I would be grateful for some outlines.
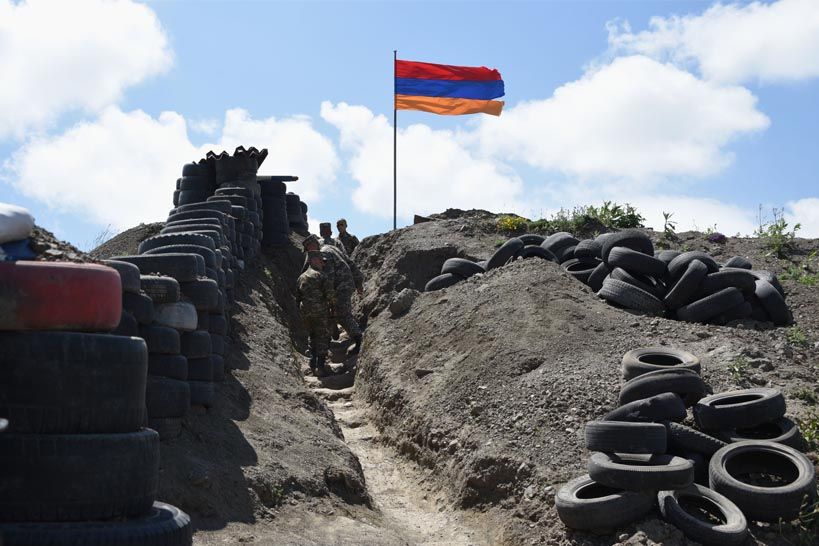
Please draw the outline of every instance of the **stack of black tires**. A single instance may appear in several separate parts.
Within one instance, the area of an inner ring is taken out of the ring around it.
[[[770,522],[795,520],[803,508],[816,502],[815,470],[811,462],[799,451],[804,445],[796,424],[784,417],[786,406],[782,393],[775,389],[757,388],[705,396],[706,386],[700,377],[701,363],[692,353],[665,347],[648,347],[628,352],[623,359],[624,384],[619,395],[620,406],[597,421],[588,422],[585,431],[586,446],[591,452],[587,474],[571,481],[558,491],[555,502],[560,518],[571,528],[589,530],[614,530],[637,520],[657,506],[662,516],[692,539],[702,543],[736,545],[744,543],[748,533],[748,520]],[[693,419],[689,418],[685,408],[693,407]],[[693,421],[694,427],[682,423]]]
[[[298,195],[291,192],[285,194],[286,203],[287,217],[289,225],[292,231],[304,235],[308,234],[308,222],[307,213],[308,209],[307,204],[301,201]]]
[[[192,544],[189,516],[173,506],[156,502],[159,474],[159,436],[146,425],[145,395],[148,352],[143,339],[104,332],[136,328],[131,313],[122,314],[123,284],[127,284],[128,294],[139,295],[139,284],[131,277],[123,281],[115,269],[96,265],[30,262],[0,264],[0,298],[15,305],[0,318],[0,420],[9,423],[0,436],[0,541],[4,546],[82,544],[140,544],[175,545]]]
[[[261,192],[263,215],[262,246],[274,246],[288,244],[290,232],[285,182],[297,181],[299,177],[291,176],[257,176]]]
[[[784,290],[775,275],[768,271],[752,269],[752,264],[745,258],[736,256],[721,265],[705,252],[664,250],[655,252],[652,241],[644,232],[635,229],[603,234],[593,239],[580,240],[564,231],[546,237],[530,234],[509,239],[487,261],[479,262],[456,258],[445,261],[441,274],[428,282],[426,291],[445,288],[472,276],[504,265],[519,258],[537,257],[558,263],[568,274],[587,285],[606,301],[622,308],[684,321],[725,325],[748,319],[782,325],[790,323],[793,318],[786,303]]]

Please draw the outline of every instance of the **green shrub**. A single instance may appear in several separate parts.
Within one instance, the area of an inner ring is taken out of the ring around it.
[[[808,256],[801,264],[789,264],[779,278],[787,280],[793,280],[806,286],[815,286],[819,285],[819,272],[816,271],[819,267],[817,257],[817,251],[813,251]]]
[[[802,329],[798,325],[794,325],[788,329],[786,336],[787,341],[792,345],[804,346],[808,345],[808,340],[806,335]]]
[[[784,217],[784,209],[772,208],[772,219],[769,221],[763,217],[761,204],[758,216],[759,226],[754,234],[762,241],[764,246],[769,250],[769,255],[774,255],[780,258],[786,258],[794,250],[796,234],[801,228],[801,224],[797,223],[791,229]]]
[[[525,218],[517,216],[502,216],[496,220],[496,228],[500,231],[510,233],[524,233],[529,228],[529,221]]]
[[[610,230],[643,227],[644,217],[638,213],[636,209],[629,204],[620,205],[606,200],[600,207],[590,206],[579,206],[570,210],[562,208],[551,217],[539,219],[529,224],[529,231],[540,233],[552,233],[565,231],[579,237],[589,237],[594,234]]]

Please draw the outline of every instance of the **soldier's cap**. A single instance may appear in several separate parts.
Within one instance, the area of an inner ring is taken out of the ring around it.
[[[342,218],[338,220],[336,224],[337,226],[341,226],[342,225],[346,227],[347,226],[347,222],[346,219]]]
[[[313,259],[319,259],[323,260],[324,256],[322,252],[317,250],[315,251],[308,251],[308,259],[312,260]]]
[[[329,222],[324,222],[319,224],[320,229],[329,228],[327,229],[331,228],[331,223]]]
[[[303,248],[305,248],[306,249],[309,244],[313,243],[317,245],[319,244],[319,240],[317,236],[313,234],[312,234],[303,240]]]

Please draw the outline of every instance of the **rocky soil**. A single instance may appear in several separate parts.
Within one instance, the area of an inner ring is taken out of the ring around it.
[[[491,215],[450,211],[443,218],[364,240],[354,256],[368,278],[360,310],[369,322],[359,363],[356,391],[370,405],[368,414],[391,445],[430,471],[438,487],[453,494],[456,507],[482,511],[495,521],[493,542],[511,544],[686,544],[681,534],[654,516],[611,535],[599,536],[568,532],[558,518],[552,502],[555,489],[569,479],[585,472],[587,454],[583,446],[584,423],[614,408],[620,383],[619,363],[624,352],[641,346],[670,345],[693,352],[703,359],[703,378],[716,391],[760,385],[781,388],[788,399],[788,414],[799,419],[817,410],[805,401],[805,392],[819,393],[819,321],[816,315],[819,299],[816,288],[783,279],[798,330],[749,323],[743,328],[698,325],[636,315],[608,305],[552,263],[535,259],[519,261],[441,291],[420,294],[406,314],[396,317],[383,310],[403,287],[420,290],[450,256],[486,259],[505,236],[492,231]],[[757,239],[730,239],[722,244],[709,243],[703,234],[685,233],[672,246],[687,250],[703,249],[724,260],[735,254],[746,256],[758,267],[781,273],[788,263],[766,256]],[[786,526],[754,526],[753,535],[762,544],[804,543],[805,535]],[[799,262],[819,247],[817,240],[799,240],[792,260]]]

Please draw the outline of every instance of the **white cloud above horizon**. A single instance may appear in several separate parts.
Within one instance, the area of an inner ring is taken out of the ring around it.
[[[704,79],[723,83],[762,82],[787,82],[819,77],[819,3],[815,0],[780,0],[772,3],[753,2],[746,4],[714,4],[699,15],[652,17],[649,22],[649,29],[634,33],[628,21],[613,21],[608,23],[610,54],[640,54],[663,60],[669,60],[685,67],[696,65]]]
[[[6,0],[0,0],[0,73],[5,83],[0,86],[0,139],[7,137],[22,138],[49,127],[64,113],[74,111],[95,114],[118,102],[126,88],[169,70],[174,60],[165,33],[156,15],[148,6],[127,0],[108,1],[96,0],[28,0],[17,3]]]
[[[305,178],[299,187],[301,193],[317,199],[320,188],[332,185],[339,162],[332,143],[312,127],[310,121],[305,117],[254,119],[245,110],[235,109],[226,112],[222,135],[217,142],[196,147],[190,141],[185,118],[176,112],[163,112],[156,119],[141,111],[124,112],[116,107],[108,107],[96,121],[79,123],[58,136],[33,138],[4,163],[0,174],[22,194],[42,202],[52,209],[82,215],[103,226],[110,225],[119,230],[144,222],[163,221],[172,206],[172,194],[183,163],[202,157],[209,150],[232,150],[239,144],[269,147],[273,150],[263,165],[261,171],[280,173],[297,172]]]

